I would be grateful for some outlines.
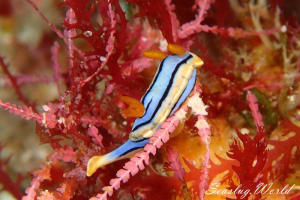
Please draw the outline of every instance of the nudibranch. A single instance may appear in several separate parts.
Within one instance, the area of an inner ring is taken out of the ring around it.
[[[140,150],[149,142],[149,138],[159,129],[160,125],[180,107],[186,100],[193,89],[196,82],[196,68],[200,68],[203,64],[203,61],[193,53],[187,52],[181,55],[169,55],[163,59],[150,86],[141,100],[141,102],[145,109],[144,115],[135,120],[128,140],[121,146],[109,153],[101,156],[94,156],[88,161],[87,172],[87,176],[91,176],[98,168],[113,162],[124,158],[128,158],[135,153]]]

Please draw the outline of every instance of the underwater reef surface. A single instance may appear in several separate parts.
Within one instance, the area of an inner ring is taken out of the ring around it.
[[[152,199],[201,200],[236,199],[297,200],[300,196],[300,2],[284,0],[101,0],[0,0],[0,199],[49,200]],[[121,160],[97,169],[93,175],[87,176],[87,164],[92,157],[108,153],[127,141],[135,119],[142,116],[145,110],[140,101],[153,79],[160,63],[167,55],[191,52],[203,60],[203,66],[197,69],[196,84],[188,98],[176,112],[163,122],[140,153],[134,155],[128,160]]]

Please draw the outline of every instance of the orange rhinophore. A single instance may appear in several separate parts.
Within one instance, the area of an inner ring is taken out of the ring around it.
[[[180,55],[182,55],[186,53],[186,50],[182,47],[178,45],[174,44],[168,44],[168,51],[175,54]]]
[[[128,96],[121,96],[120,99],[122,101],[128,105],[128,107],[123,109],[121,109],[121,113],[124,118],[134,117],[135,118],[143,116],[145,109],[142,103],[136,99]]]
[[[169,55],[161,51],[156,50],[152,50],[150,51],[144,51],[143,54],[145,57],[149,58],[162,60]]]

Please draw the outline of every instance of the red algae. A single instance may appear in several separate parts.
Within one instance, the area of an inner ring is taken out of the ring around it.
[[[12,46],[11,54],[16,54],[19,47],[25,48],[24,55],[12,56],[16,62],[0,48],[0,61],[1,69],[0,86],[13,87],[17,104],[1,96],[0,108],[24,119],[33,121],[36,125],[35,133],[43,144],[49,144],[52,149],[45,162],[32,175],[31,183],[24,189],[21,185],[22,178],[14,179],[6,160],[0,160],[0,182],[4,190],[16,199],[30,200],[133,199],[276,199],[297,199],[299,186],[300,112],[300,88],[299,69],[300,47],[299,38],[300,28],[296,13],[290,14],[293,10],[287,0],[240,1],[236,0],[198,0],[185,2],[178,0],[104,0],[98,1],[66,0],[62,3],[48,6],[57,11],[56,15],[61,21],[54,23],[40,1],[26,0],[36,18],[41,18],[48,28],[36,34],[41,38],[36,46],[24,47],[27,43],[23,43],[14,31],[14,25],[8,25],[8,21],[17,21],[15,12],[19,8],[12,1],[0,1],[0,24],[5,28],[0,30]],[[99,169],[90,177],[86,176],[87,164],[91,157],[109,152],[127,140],[134,120],[144,114],[143,105],[138,101],[146,91],[153,77],[159,61],[151,58],[162,58],[170,54],[168,45],[177,49],[179,53],[189,51],[201,57],[204,63],[203,67],[197,70],[197,81],[194,91],[180,109],[162,124],[141,153],[135,155],[127,162],[119,161]],[[24,86],[34,87],[45,82],[54,86],[57,96],[41,103],[29,95]],[[36,62],[32,70],[15,70],[15,65],[31,56]],[[44,77],[44,64],[52,74]],[[260,184],[271,188],[257,191]],[[271,195],[271,190],[282,191]],[[1,45],[6,43],[0,38]]]
[[[9,0],[3,0],[2,2],[1,0],[0,7],[0,16],[7,17],[12,14],[12,8],[11,4]]]

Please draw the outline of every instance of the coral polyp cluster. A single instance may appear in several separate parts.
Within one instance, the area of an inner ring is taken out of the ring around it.
[[[0,87],[0,108],[6,111],[0,113],[1,148],[0,169],[1,198],[31,200],[132,199],[288,199],[295,200],[299,198],[300,114],[300,28],[299,5],[298,1],[278,0],[189,0],[83,0],[47,1],[25,0],[22,4],[16,1],[0,0]],[[204,66],[197,70],[197,80],[194,90],[183,105],[159,127],[142,152],[127,160],[122,160],[99,169],[90,177],[86,176],[87,164],[90,158],[110,152],[128,139],[134,119],[143,115],[145,109],[139,101],[151,83],[161,59],[168,55],[168,50],[177,54],[187,51],[192,52],[203,60]],[[39,152],[34,136],[38,136],[40,144],[48,144],[50,148],[41,146]],[[23,118],[21,122],[7,113]],[[12,133],[17,133],[17,137],[11,137]]]

